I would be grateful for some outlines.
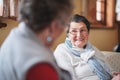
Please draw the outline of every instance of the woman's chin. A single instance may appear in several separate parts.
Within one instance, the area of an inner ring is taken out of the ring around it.
[[[84,44],[83,46],[83,43],[75,43],[75,46],[81,48],[83,48]]]

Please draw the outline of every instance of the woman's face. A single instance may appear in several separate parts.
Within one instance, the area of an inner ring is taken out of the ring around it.
[[[77,47],[82,48],[86,45],[88,41],[88,37],[89,35],[88,30],[84,22],[78,22],[80,23],[75,22],[71,22],[70,25],[68,36],[71,41],[72,45]]]

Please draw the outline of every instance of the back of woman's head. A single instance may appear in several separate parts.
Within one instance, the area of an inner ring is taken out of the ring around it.
[[[47,27],[54,19],[58,19],[64,16],[65,16],[69,17],[72,12],[73,6],[71,0],[21,0],[21,3],[19,7],[20,7],[19,10],[19,16],[18,20],[20,21],[24,21],[32,30],[36,32],[41,31]]]
[[[77,23],[81,22],[85,23],[86,26],[89,32],[90,28],[90,23],[89,22],[85,17],[78,14],[74,14],[76,15],[73,15],[70,21],[70,23],[72,22],[76,22]],[[69,25],[68,27],[70,27],[70,24]],[[66,32],[69,32],[69,28],[68,31]]]

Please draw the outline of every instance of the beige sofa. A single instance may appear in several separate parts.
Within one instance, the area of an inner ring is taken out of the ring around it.
[[[105,56],[106,60],[111,68],[112,72],[116,71],[119,72],[120,72],[120,51],[119,53],[117,52],[103,51],[102,52]]]

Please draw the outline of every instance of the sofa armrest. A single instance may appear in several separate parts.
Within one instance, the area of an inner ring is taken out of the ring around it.
[[[110,66],[113,73],[115,71],[120,72],[120,53],[116,52],[112,52],[104,51],[101,53],[103,53],[109,66]]]

